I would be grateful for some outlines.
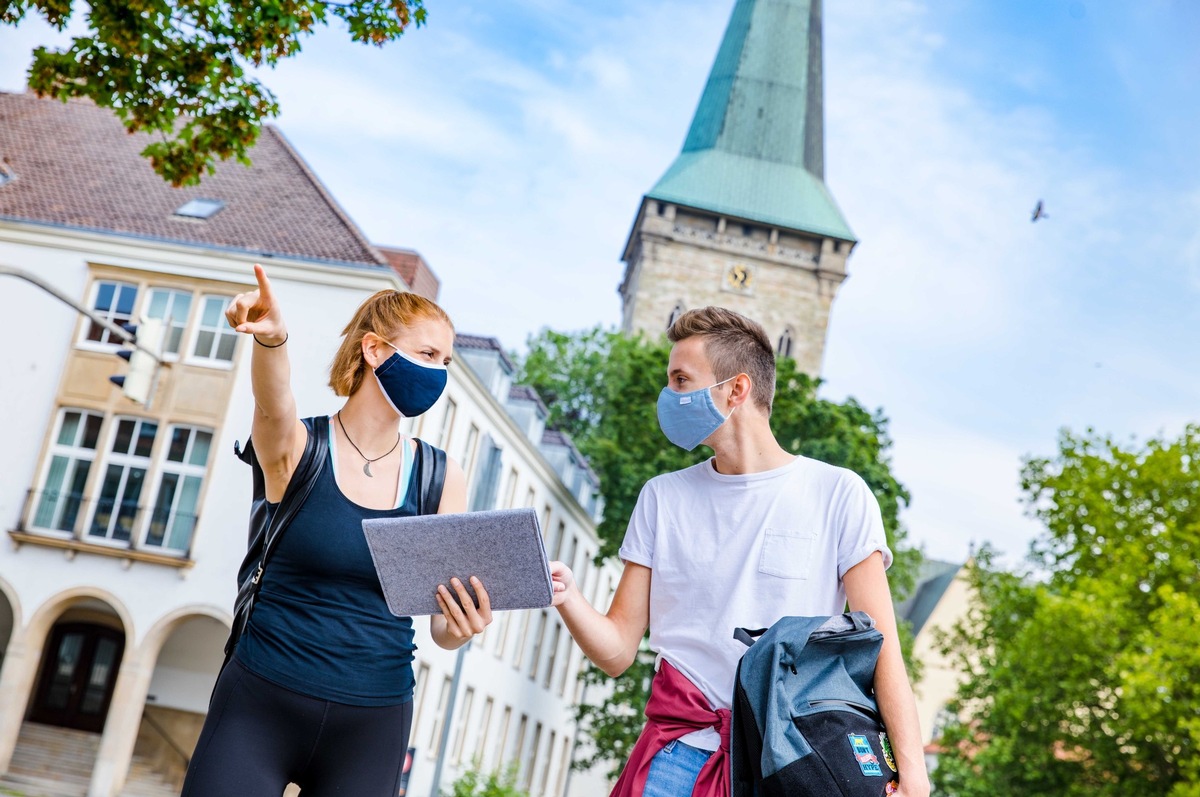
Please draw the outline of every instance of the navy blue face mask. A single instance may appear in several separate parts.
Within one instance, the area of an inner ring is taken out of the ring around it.
[[[403,417],[414,417],[420,415],[432,407],[444,392],[448,379],[448,372],[444,364],[422,363],[406,354],[390,342],[384,341],[396,351],[373,371],[384,395],[395,411]]]
[[[708,387],[683,393],[664,387],[660,394],[657,405],[657,414],[660,427],[670,442],[688,451],[695,449],[728,419],[729,415],[723,415],[715,405],[711,392],[713,388],[732,380],[735,376]]]

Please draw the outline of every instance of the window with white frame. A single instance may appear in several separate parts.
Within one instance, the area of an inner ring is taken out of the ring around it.
[[[560,559],[566,530],[566,526],[565,521],[560,521],[557,528],[553,543],[547,547],[547,554],[556,560]],[[549,519],[547,516],[547,526],[549,526]]]
[[[527,791],[531,791],[532,789],[534,775],[538,760],[542,731],[542,722],[536,722],[528,761],[524,770],[523,784],[522,788]]]
[[[488,696],[485,700],[482,711],[482,715],[479,721],[479,731],[474,755],[474,759],[480,768],[485,767],[484,757],[486,753],[486,747],[489,736],[491,719],[494,708],[494,699]]]
[[[429,680],[430,664],[422,662],[417,669],[415,692],[412,703],[412,715],[410,736],[416,739],[422,717],[422,710]]]
[[[200,313],[190,359],[215,363],[227,363],[232,361],[236,347],[238,333],[225,321],[224,312],[230,300],[230,297],[209,295],[201,298]]]
[[[503,612],[498,621],[498,628],[496,634],[497,640],[495,654],[497,658],[503,659],[505,652],[509,629],[511,625],[512,612]]]
[[[193,295],[190,291],[156,287],[148,290],[146,305],[143,314],[148,318],[162,320],[164,324],[163,349],[164,355],[179,355],[182,343],[183,335],[189,320]]]
[[[445,676],[436,706],[434,718],[428,746],[429,758],[437,758],[441,750],[442,728],[453,682],[450,676]]]
[[[467,687],[464,693],[463,702],[459,713],[454,742],[452,746],[452,759],[455,765],[461,765],[463,758],[463,753],[468,731],[470,726],[469,722],[474,698],[475,691],[473,687]]]
[[[545,797],[548,784],[550,780],[550,776],[555,750],[557,738],[557,732],[551,729],[546,748],[546,753],[538,787],[537,794]]]
[[[544,674],[542,686],[548,690],[550,689],[554,673],[559,650],[562,629],[562,625],[554,620],[547,659],[547,663]]]
[[[571,740],[568,736],[564,735],[562,742],[562,755],[554,792],[555,795],[562,795],[565,789],[566,781],[566,777],[570,769],[571,759]]]
[[[478,465],[475,472],[469,506],[471,511],[494,509],[502,465],[502,449],[496,445],[490,434],[485,433],[479,446]]]
[[[516,647],[513,664],[514,668],[520,671],[524,658],[531,612],[529,611],[521,611],[520,630],[516,642]]]
[[[558,693],[560,697],[565,697],[567,690],[567,683],[571,680],[573,672],[578,665],[576,664],[575,647],[568,643],[563,665],[560,669],[560,678],[558,686]]]
[[[181,425],[172,426],[170,440],[159,478],[159,484],[145,539],[145,545],[184,552],[188,551],[196,523],[200,493],[213,437],[211,430]]]
[[[432,444],[444,450],[448,450],[453,426],[456,414],[457,406],[456,402],[452,399],[447,399],[445,410],[443,414],[442,421],[436,440],[432,441]]]
[[[132,321],[136,303],[138,289],[136,285],[124,282],[104,280],[96,282],[91,308],[95,314],[119,326]],[[124,342],[118,337],[113,335],[108,329],[90,321],[83,340],[100,344],[115,345]]]
[[[465,473],[469,474],[473,473],[474,465],[474,456],[476,451],[479,438],[479,427],[473,423],[469,427],[468,434],[460,461],[463,469]]]
[[[528,716],[525,714],[521,714],[517,729],[514,751],[511,759],[520,767],[524,748],[525,737],[528,725]]]
[[[503,767],[504,759],[504,755],[506,750],[509,727],[511,723],[512,711],[511,706],[505,705],[498,728],[497,743],[495,754],[495,768],[499,769]]]
[[[34,528],[73,532],[83,502],[85,485],[96,456],[96,451],[103,420],[103,415],[79,409],[64,408],[59,411],[56,431],[48,465],[40,489],[35,495],[36,509],[29,523]]]
[[[577,535],[572,535],[570,547],[565,558],[561,559],[568,567],[574,569],[575,565],[575,560],[577,555],[579,544],[579,536]]]
[[[505,508],[514,508],[516,504],[515,505],[518,482],[518,472],[515,467],[510,469],[507,491],[507,496],[505,504]]]
[[[158,422],[144,418],[116,417],[106,462],[106,467],[88,533],[90,537],[126,542],[131,540],[137,517],[140,498],[151,463],[151,455],[158,429]]]
[[[545,634],[548,615],[547,610],[543,610],[539,613],[537,631],[535,632],[529,674],[530,679],[536,681],[539,668],[542,650],[545,639]]]

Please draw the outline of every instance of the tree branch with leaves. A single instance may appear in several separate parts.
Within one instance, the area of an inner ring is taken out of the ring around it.
[[[147,132],[156,138],[142,152],[159,175],[176,186],[197,184],[221,160],[235,158],[246,165],[263,123],[279,114],[277,97],[252,74],[255,69],[273,65],[300,52],[302,39],[336,18],[346,25],[352,41],[380,46],[425,23],[424,0],[350,0],[344,3],[303,0],[260,0],[243,4],[210,0],[94,0],[79,9],[69,0],[0,0],[0,24],[17,25],[29,12],[40,14],[53,28],[64,30],[77,12],[86,17],[87,34],[76,37],[64,51],[37,47],[28,74],[29,88],[39,95],[60,99],[85,98],[114,111],[129,132]]]

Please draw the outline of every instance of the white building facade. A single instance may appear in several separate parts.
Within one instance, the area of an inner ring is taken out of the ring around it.
[[[360,302],[376,290],[408,286],[358,230],[277,132],[265,130],[251,169],[225,164],[198,189],[172,190],[148,172],[133,142],[110,115],[85,103],[56,103],[0,93],[0,163],[0,267],[26,271],[97,315],[119,323],[148,316],[166,322],[164,366],[149,406],[130,402],[108,378],[127,370],[110,333],[30,283],[0,275],[0,304],[11,331],[0,351],[0,400],[10,415],[0,466],[0,516],[7,539],[0,547],[0,784],[92,796],[176,794],[221,664],[246,534],[251,472],[233,455],[233,444],[249,433],[252,405],[247,340],[226,327],[222,310],[233,295],[253,288],[252,263],[263,261],[289,320],[293,386],[302,415],[334,412],[340,402],[325,384],[341,330]],[[456,680],[457,655],[434,647],[420,619],[409,794],[432,794],[439,760],[443,788],[476,759],[486,770],[516,762],[520,784],[535,795],[594,794],[605,789],[598,778],[569,773],[580,657],[554,612],[501,613],[488,633],[464,653]],[[618,577],[612,564],[595,569],[595,480],[572,448],[553,435],[544,446],[544,409],[505,382],[504,358],[496,358],[498,377],[464,349],[456,358],[446,396],[408,430],[446,448],[467,471],[472,508],[537,506],[551,555],[572,559],[589,596],[605,605]],[[218,208],[209,218],[178,215],[187,200],[208,197]]]

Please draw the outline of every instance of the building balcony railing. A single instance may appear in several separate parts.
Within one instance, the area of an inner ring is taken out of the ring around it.
[[[8,532],[17,544],[35,544],[134,560],[147,561],[179,567],[191,567],[194,563],[191,558],[192,538],[198,519],[197,515],[161,507],[142,506],[132,502],[90,497],[79,493],[29,489],[15,528]]]

